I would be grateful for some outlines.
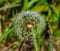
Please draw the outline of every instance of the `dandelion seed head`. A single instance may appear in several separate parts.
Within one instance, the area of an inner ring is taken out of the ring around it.
[[[46,23],[45,19],[41,16],[42,15],[35,12],[29,11],[25,11],[27,12],[23,12],[19,13],[14,22],[14,30],[19,37],[20,38],[22,38],[20,39],[27,37],[25,36],[29,35],[29,32],[25,26],[26,22],[31,21],[35,24],[34,25],[38,24],[40,21],[42,25],[40,25],[43,32],[44,28],[45,30],[46,24]],[[32,27],[32,25],[27,25],[28,27]],[[26,34],[28,35],[25,35]]]

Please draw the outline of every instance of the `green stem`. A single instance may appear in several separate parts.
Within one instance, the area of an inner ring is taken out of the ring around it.
[[[33,38],[34,42],[34,46],[36,51],[40,51],[39,48],[38,43],[36,37],[36,32],[34,31],[32,31]]]

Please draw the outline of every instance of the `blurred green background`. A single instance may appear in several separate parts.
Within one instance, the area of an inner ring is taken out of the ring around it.
[[[19,41],[16,36],[11,35],[15,33],[12,31],[13,25],[12,23],[13,23],[14,19],[17,17],[16,15],[21,12],[23,12],[28,10],[30,10],[30,11],[35,11],[41,14],[45,19],[48,25],[49,28],[49,32],[51,32],[48,34],[53,35],[55,39],[55,41],[60,40],[60,0],[0,0],[0,44],[1,44],[0,49],[2,49],[9,45],[5,45],[5,43],[9,44],[11,42],[11,43],[17,40],[17,41]],[[14,46],[14,47],[12,47],[13,49],[16,48],[17,46],[16,47]],[[4,44],[2,45],[2,44]],[[12,36],[13,36],[13,37]],[[3,42],[3,43],[2,43]],[[3,50],[4,51],[4,50]],[[12,51],[12,50],[11,50]],[[38,51],[38,50],[37,51]]]

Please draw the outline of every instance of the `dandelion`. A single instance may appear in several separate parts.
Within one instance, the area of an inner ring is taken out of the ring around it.
[[[14,22],[14,30],[19,37],[21,39],[26,38],[28,36],[32,36],[32,32],[31,34],[32,30],[32,27],[36,27],[37,28],[36,26],[38,26],[36,25],[40,23],[40,28],[41,26],[40,30],[43,31],[45,29],[46,23],[44,18],[39,14],[35,12],[27,11],[25,12],[19,13]]]

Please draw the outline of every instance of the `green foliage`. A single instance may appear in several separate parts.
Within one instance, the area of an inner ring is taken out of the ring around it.
[[[29,3],[28,0],[25,0],[23,4],[23,6],[22,11],[29,10],[29,9],[34,3],[38,1],[39,0],[31,0]]]
[[[9,29],[3,33],[0,37],[0,42],[7,38],[8,35],[11,34],[11,33],[13,29],[11,29],[13,28]]]
[[[10,3],[12,4],[8,3],[4,6],[0,8],[0,11],[5,10],[9,8],[11,8],[15,7],[20,6],[20,4],[16,4],[14,1],[14,3]]]
[[[60,39],[60,29],[58,29],[54,34],[54,35],[57,40]]]

